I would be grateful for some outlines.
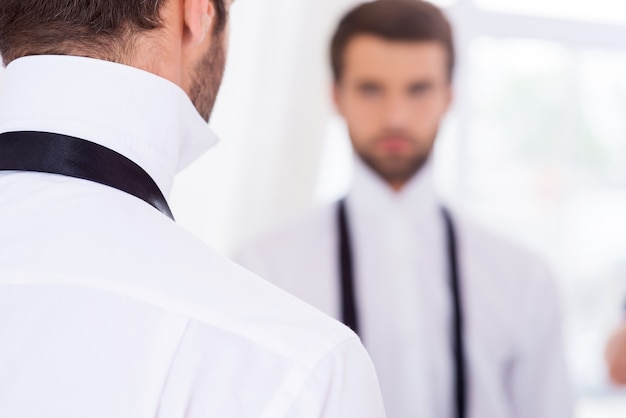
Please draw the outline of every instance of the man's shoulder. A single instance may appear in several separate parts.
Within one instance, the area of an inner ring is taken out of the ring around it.
[[[169,251],[179,251],[184,247],[184,252],[179,254],[176,260],[167,257],[168,249],[161,249],[161,261],[152,268],[159,272],[157,280],[143,284],[149,291],[166,297],[153,301],[162,307],[188,317],[205,328],[216,328],[294,361],[311,367],[335,347],[350,341],[358,342],[358,338],[343,325],[219,254],[182,228],[169,224],[167,230]]]
[[[546,286],[552,286],[553,279],[546,261],[539,253],[530,247],[475,218],[458,211],[453,211],[453,217],[457,227],[461,261],[470,271],[481,276],[483,280],[503,282],[508,287],[535,285]]]
[[[478,220],[456,214],[455,219],[458,226],[461,279],[466,298],[466,303],[471,307],[474,318],[474,326],[497,335],[516,335],[515,341],[528,341],[535,334],[529,334],[526,326],[530,323],[536,325],[536,321],[553,324],[559,321],[560,292],[559,285],[548,264],[542,257],[529,247]]]
[[[300,408],[307,413],[313,411],[320,416],[384,416],[373,365],[358,337],[342,324],[250,272],[200,245],[205,253],[202,260],[194,259],[189,261],[198,264],[197,273],[184,278],[185,294],[181,296],[184,306],[161,305],[191,319],[180,346],[181,350],[174,361],[174,369],[190,370],[190,375],[199,376],[200,380],[217,383],[208,387],[226,387],[226,395],[243,392],[263,399],[265,416],[300,416],[295,412]],[[237,379],[232,381],[232,371],[220,378],[215,374],[216,356],[224,359],[219,371],[231,364]],[[173,392],[177,391],[177,381],[172,381]],[[198,403],[209,402],[201,399]]]
[[[342,325],[235,264],[209,247],[189,232],[140,200],[106,187],[64,178],[56,192],[68,198],[55,200],[58,207],[51,208],[21,199],[13,200],[11,210],[24,218],[16,221],[20,234],[34,238],[17,240],[0,255],[3,275],[0,282],[59,284],[93,289],[115,294],[161,309],[164,314],[171,313],[222,331],[301,362],[314,361],[338,344],[357,337]],[[51,182],[57,178],[45,177],[40,181]]]

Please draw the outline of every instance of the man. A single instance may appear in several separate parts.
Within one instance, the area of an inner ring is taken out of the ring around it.
[[[181,417],[384,417],[374,369],[356,336],[344,327],[215,254],[171,221],[167,201],[174,174],[215,142],[207,124],[224,70],[227,17],[232,0],[0,0],[0,52],[7,66],[0,101],[0,417],[98,418]]]
[[[360,334],[376,366],[389,418],[421,417],[434,418],[468,417],[481,418],[566,418],[573,414],[561,340],[560,316],[555,288],[543,265],[525,252],[473,225],[443,206],[433,192],[431,155],[435,138],[452,99],[452,77],[455,60],[451,27],[441,11],[429,3],[417,0],[381,0],[363,4],[350,12],[341,21],[332,42],[332,62],[334,77],[334,100],[349,129],[352,145],[357,156],[354,183],[347,198],[241,252],[241,264],[267,277],[286,290],[350,325]]]

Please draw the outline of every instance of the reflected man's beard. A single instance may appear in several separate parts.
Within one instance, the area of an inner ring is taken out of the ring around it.
[[[216,99],[223,77],[226,61],[226,53],[223,40],[224,30],[220,34],[216,34],[210,49],[194,70],[193,79],[189,94],[191,100],[202,117],[208,122],[214,107]]]
[[[417,155],[409,157],[394,157],[380,158],[360,152],[359,156],[363,161],[387,183],[394,186],[400,186],[405,184],[423,168],[429,158],[430,154],[421,155]]]
[[[413,146],[410,152],[404,153],[388,153],[380,152],[376,147],[380,140],[368,142],[368,146],[354,149],[363,162],[383,179],[387,183],[395,187],[401,187],[411,180],[424,166],[428,161],[431,155],[436,134],[431,141],[420,141],[407,137],[407,139]]]

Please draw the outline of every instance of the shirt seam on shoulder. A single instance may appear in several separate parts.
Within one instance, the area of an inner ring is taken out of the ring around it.
[[[345,345],[356,342],[360,344],[359,339],[354,333],[339,341],[331,347],[322,355],[318,359],[312,367],[307,366],[301,362],[297,362],[292,369],[287,377],[283,381],[276,396],[269,402],[267,407],[261,418],[267,418],[277,416],[283,416],[287,414],[301,394],[305,385],[311,377],[314,372],[320,367],[323,362]],[[290,379],[293,373],[299,374],[297,370],[293,369],[299,369],[303,371],[300,378],[297,386],[293,385]],[[282,397],[283,393],[288,393],[288,396]]]
[[[175,362],[180,352],[185,338],[188,333],[191,326],[192,319],[187,317],[186,320],[184,329],[180,336],[178,343],[171,357],[171,360],[167,368],[163,381],[161,389],[159,392],[159,400],[157,404],[157,408],[154,415],[155,418],[159,416],[159,413],[161,405],[161,401],[164,397],[165,391],[173,370]]]

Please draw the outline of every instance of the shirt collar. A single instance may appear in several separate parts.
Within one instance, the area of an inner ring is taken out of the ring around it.
[[[355,167],[353,184],[348,196],[348,201],[361,211],[378,216],[388,216],[394,213],[416,220],[424,219],[425,215],[436,215],[439,207],[433,183],[432,157],[412,179],[398,192],[394,190],[377,174],[359,158],[355,157]]]
[[[155,181],[166,196],[170,194],[174,175],[192,162],[218,141],[216,137],[183,90],[172,82],[148,72],[124,65],[94,59],[69,56],[30,56],[16,60],[8,65],[3,75],[4,80],[0,90],[0,132],[32,130],[69,135],[93,142],[113,150],[132,160],[144,169]]]

